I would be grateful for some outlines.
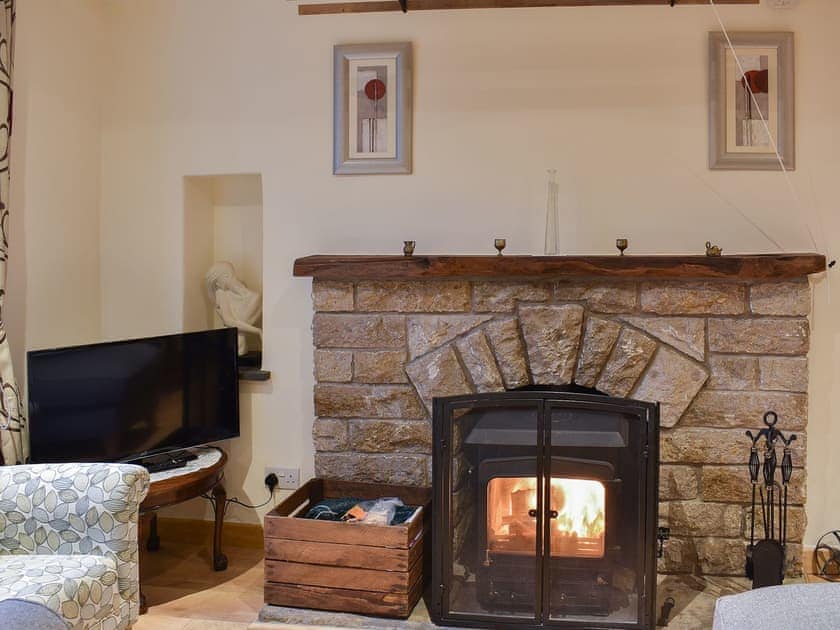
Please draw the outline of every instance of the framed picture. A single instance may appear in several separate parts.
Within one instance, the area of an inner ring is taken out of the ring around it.
[[[333,172],[338,175],[353,174],[390,174],[411,172],[412,96],[411,43],[339,45],[334,47],[334,143]]]
[[[723,33],[714,32],[709,35],[710,57],[709,88],[709,168],[714,169],[747,170],[782,170],[773,145],[774,141],[786,170],[795,169],[794,91],[794,34],[790,32],[732,33],[730,37],[737,56],[730,49]]]

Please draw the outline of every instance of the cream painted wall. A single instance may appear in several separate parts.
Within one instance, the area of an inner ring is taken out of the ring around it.
[[[14,123],[11,154],[12,191],[11,196],[10,292],[9,301],[13,326],[10,336],[18,379],[23,383],[25,373],[24,350],[97,341],[101,335],[99,199],[101,166],[100,145],[105,14],[99,0],[80,0],[73,2],[18,2],[16,26]]]
[[[628,236],[632,253],[700,252],[709,238],[729,252],[775,251],[773,246],[732,209],[737,205],[790,251],[814,249],[804,224],[810,221],[821,251],[837,242],[840,226],[833,210],[833,186],[840,161],[840,75],[839,2],[811,0],[788,12],[763,6],[720,9],[732,29],[785,29],[797,32],[798,169],[792,178],[806,210],[799,211],[779,173],[710,173],[706,168],[706,33],[718,27],[706,7],[535,9],[300,18],[293,3],[259,0],[226,3],[219,0],[152,0],[143,3],[105,2],[100,180],[102,329],[105,338],[178,331],[183,321],[184,174],[262,173],[265,365],[274,375],[268,385],[243,385],[243,437],[233,443],[229,491],[255,503],[264,500],[263,465],[301,466],[303,479],[312,473],[312,375],[310,282],[290,277],[293,258],[315,252],[395,253],[408,237],[418,242],[418,252],[492,252],[492,238],[506,236],[511,254],[541,251],[546,168],[558,168],[565,216],[562,250],[571,253],[612,253],[615,236]],[[334,43],[412,40],[415,54],[414,175],[338,178],[331,175],[331,48]],[[808,543],[828,528],[840,528],[840,487],[831,446],[840,436],[834,417],[840,410],[840,374],[834,367],[840,346],[840,285],[823,278],[816,281],[809,453]],[[56,300],[31,314],[34,324],[55,317]],[[254,521],[255,513],[236,507],[232,517]],[[45,282],[46,269],[26,273],[31,282]]]

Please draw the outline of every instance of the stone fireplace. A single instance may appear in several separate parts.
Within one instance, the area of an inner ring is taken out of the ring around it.
[[[300,258],[294,273],[313,276],[315,371],[315,465],[318,476],[424,486],[432,485],[432,414],[434,398],[518,391],[529,386],[586,388],[613,398],[659,403],[660,447],[658,525],[671,528],[658,568],[659,572],[743,576],[750,486],[745,466],[750,449],[743,431],[758,426],[767,409],[779,413],[780,426],[801,436],[795,443],[788,548],[790,573],[800,572],[805,498],[804,464],[806,444],[810,291],[807,275],[826,268],[822,256],[723,257],[715,261],[701,257],[411,257]],[[483,260],[477,273],[473,262]]]

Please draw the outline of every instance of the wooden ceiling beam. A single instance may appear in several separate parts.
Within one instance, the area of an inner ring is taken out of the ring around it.
[[[709,0],[405,0],[406,11],[479,9],[506,8],[567,7],[602,6],[672,6],[709,5]],[[359,1],[303,4],[298,6],[298,15],[313,15],[391,12],[403,11],[399,0],[363,0]],[[758,5],[761,0],[714,0],[717,5]]]

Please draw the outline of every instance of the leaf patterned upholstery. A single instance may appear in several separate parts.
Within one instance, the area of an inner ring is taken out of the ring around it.
[[[145,469],[132,464],[47,464],[0,467],[0,599],[18,598],[41,603],[60,614],[71,628],[101,630],[129,628],[139,615],[138,528],[139,506],[148,491],[149,475]]]

